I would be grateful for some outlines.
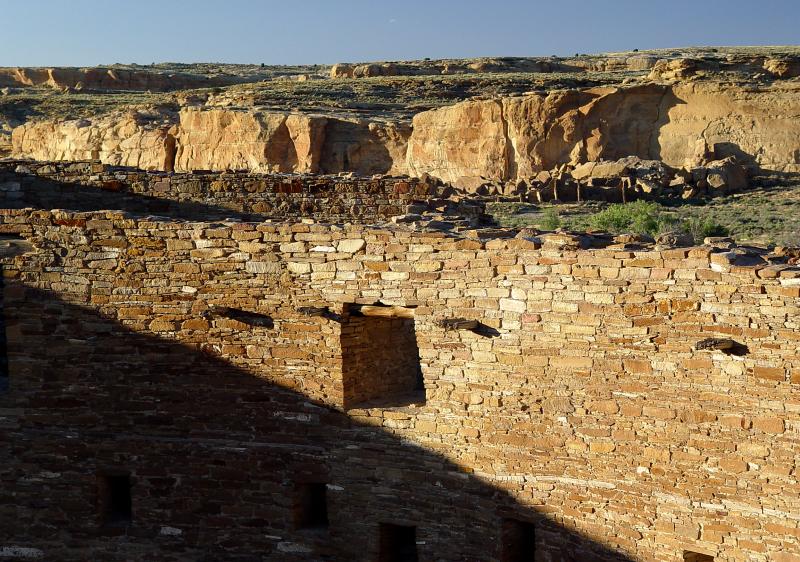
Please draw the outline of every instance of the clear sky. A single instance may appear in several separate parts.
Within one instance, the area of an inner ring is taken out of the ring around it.
[[[623,50],[710,45],[783,45],[800,43],[800,0],[323,0],[0,0],[0,13],[3,22],[0,43],[0,66],[72,66],[120,63],[183,62],[222,62],[286,64],[488,56],[543,56]]]

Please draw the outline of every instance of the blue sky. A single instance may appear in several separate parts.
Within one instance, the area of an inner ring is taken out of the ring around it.
[[[405,0],[401,2],[373,0],[157,0],[0,0],[3,24],[0,66],[92,65],[119,62],[227,62],[281,64],[483,56],[540,56],[699,45],[780,45],[800,43],[800,0],[454,0]]]

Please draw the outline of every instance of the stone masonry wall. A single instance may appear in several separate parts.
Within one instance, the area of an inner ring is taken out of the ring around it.
[[[530,521],[536,526],[536,560],[682,560],[685,551],[706,553],[718,560],[795,562],[800,559],[800,352],[800,270],[730,266],[708,247],[637,251],[621,246],[578,251],[525,239],[456,238],[442,233],[300,224],[202,223],[136,220],[119,213],[62,213],[55,211],[3,211],[1,231],[21,233],[36,249],[4,264],[11,391],[0,398],[0,435],[12,448],[0,471],[0,544],[36,549],[55,559],[152,559],[316,560],[327,554],[337,560],[375,560],[379,522],[416,526],[420,560],[497,560],[504,517]],[[342,325],[335,319],[352,303],[376,303],[416,306],[414,322],[426,395],[425,405],[343,410]],[[134,522],[124,530],[98,528],[94,512],[96,470],[123,467],[133,473]],[[291,482],[300,477],[328,484],[330,528],[322,533],[292,529]],[[695,350],[695,343],[710,336],[732,337],[745,350],[740,354]],[[485,331],[445,330],[440,321],[459,317],[480,320]],[[330,315],[304,316],[301,307],[328,307]],[[272,328],[251,321],[252,315],[271,318]]]
[[[180,212],[183,218],[210,220],[239,216],[250,220],[311,218],[328,222],[378,223],[408,212],[408,206],[434,196],[433,188],[410,178],[349,178],[337,176],[312,176],[253,174],[243,172],[174,174],[162,172],[147,172],[130,168],[115,168],[92,162],[62,163],[47,163],[24,161],[0,162],[0,191],[6,207],[60,208],[78,210],[131,209],[156,215]]]

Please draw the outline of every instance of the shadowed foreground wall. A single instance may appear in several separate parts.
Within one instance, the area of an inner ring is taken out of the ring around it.
[[[407,212],[409,205],[420,204],[436,195],[436,188],[420,183],[417,179],[381,178],[347,178],[335,176],[279,175],[240,173],[202,173],[180,174],[149,172],[131,168],[113,168],[93,162],[47,163],[23,161],[0,162],[0,194],[5,208],[59,208],[75,210],[121,209],[142,214],[164,215],[188,220],[216,220],[227,218],[254,220],[276,219],[297,220],[301,217],[343,222],[376,223]],[[469,204],[459,207],[459,213],[468,214]],[[473,214],[478,215],[482,210],[474,205]]]
[[[531,521],[536,527],[536,560],[636,559],[678,562],[686,550],[714,555],[717,560],[797,561],[800,550],[800,486],[797,481],[800,430],[799,271],[728,267],[707,248],[643,251],[617,249],[570,251],[523,240],[457,239],[441,234],[295,224],[155,222],[114,213],[4,212],[2,231],[19,233],[36,244],[36,250],[5,262],[5,305],[12,389],[2,397],[2,435],[8,455],[1,466],[0,546],[35,548],[58,560],[104,559],[219,560],[376,560],[379,523],[416,526],[420,560],[498,560],[504,517]],[[376,303],[416,306],[414,324],[426,395],[424,406],[340,410],[343,402],[342,326],[347,324],[348,303]],[[125,531],[97,527],[95,473],[123,469],[132,473],[134,521]],[[294,481],[314,480],[328,483],[330,529],[325,532],[292,529]],[[741,356],[692,349],[698,340],[715,335],[732,337],[749,350]],[[438,322],[453,317],[478,318],[486,331],[446,331]],[[252,324],[242,312],[271,317],[274,327]],[[325,315],[305,316],[299,307],[327,308]]]

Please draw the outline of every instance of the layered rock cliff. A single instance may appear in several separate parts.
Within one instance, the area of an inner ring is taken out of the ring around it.
[[[32,121],[14,129],[11,137],[14,156],[50,161],[95,159],[110,165],[129,166],[149,170],[180,171],[205,170],[247,170],[266,173],[333,173],[351,171],[359,175],[386,174],[405,174],[407,144],[411,132],[408,124],[270,111],[185,108],[177,114],[170,112],[130,112],[114,114],[91,120],[83,119],[60,122]]]
[[[62,122],[32,121],[14,129],[12,133],[12,153],[38,160],[78,160],[95,159],[111,165],[136,167],[146,170],[173,170],[175,154],[175,139],[173,135],[173,120],[168,114],[140,112],[129,112],[91,120],[82,119]]]
[[[13,68],[0,68],[0,87],[27,87],[42,86],[61,89],[66,88],[96,90],[167,91],[225,85],[242,81],[231,77],[210,77],[190,74],[141,71],[107,68],[33,68],[15,67]]]
[[[761,88],[746,88],[716,83],[698,82],[673,86],[653,84],[621,88],[603,88],[545,93],[504,99],[466,102],[416,115],[407,155],[408,169],[412,175],[428,173],[455,184],[468,184],[481,180],[506,181],[528,177],[561,164],[576,164],[589,161],[612,160],[628,156],[659,160],[676,167],[691,165],[699,152],[713,146],[722,156],[735,155],[752,168],[784,172],[800,172],[800,85],[793,83]]]
[[[660,160],[673,167],[690,166],[711,148],[718,157],[735,156],[748,167],[781,172],[800,172],[800,85],[794,81],[747,87],[720,82],[694,81],[677,83],[562,90],[502,98],[468,101],[416,114],[413,123],[252,109],[186,108],[175,114],[125,113],[91,121],[31,122],[13,131],[13,155],[44,160],[98,158],[106,163],[164,170],[242,169],[265,172],[388,174],[431,175],[463,187],[486,181],[505,182],[528,178],[561,165],[636,156],[643,159]]]
[[[213,110],[208,111],[184,110],[180,114],[180,122],[177,128],[177,151],[175,166],[177,170],[206,169],[210,170],[229,169],[247,169],[260,172],[286,172],[315,173],[319,171],[320,152],[324,138],[326,121],[324,117],[294,114],[247,111]]]

